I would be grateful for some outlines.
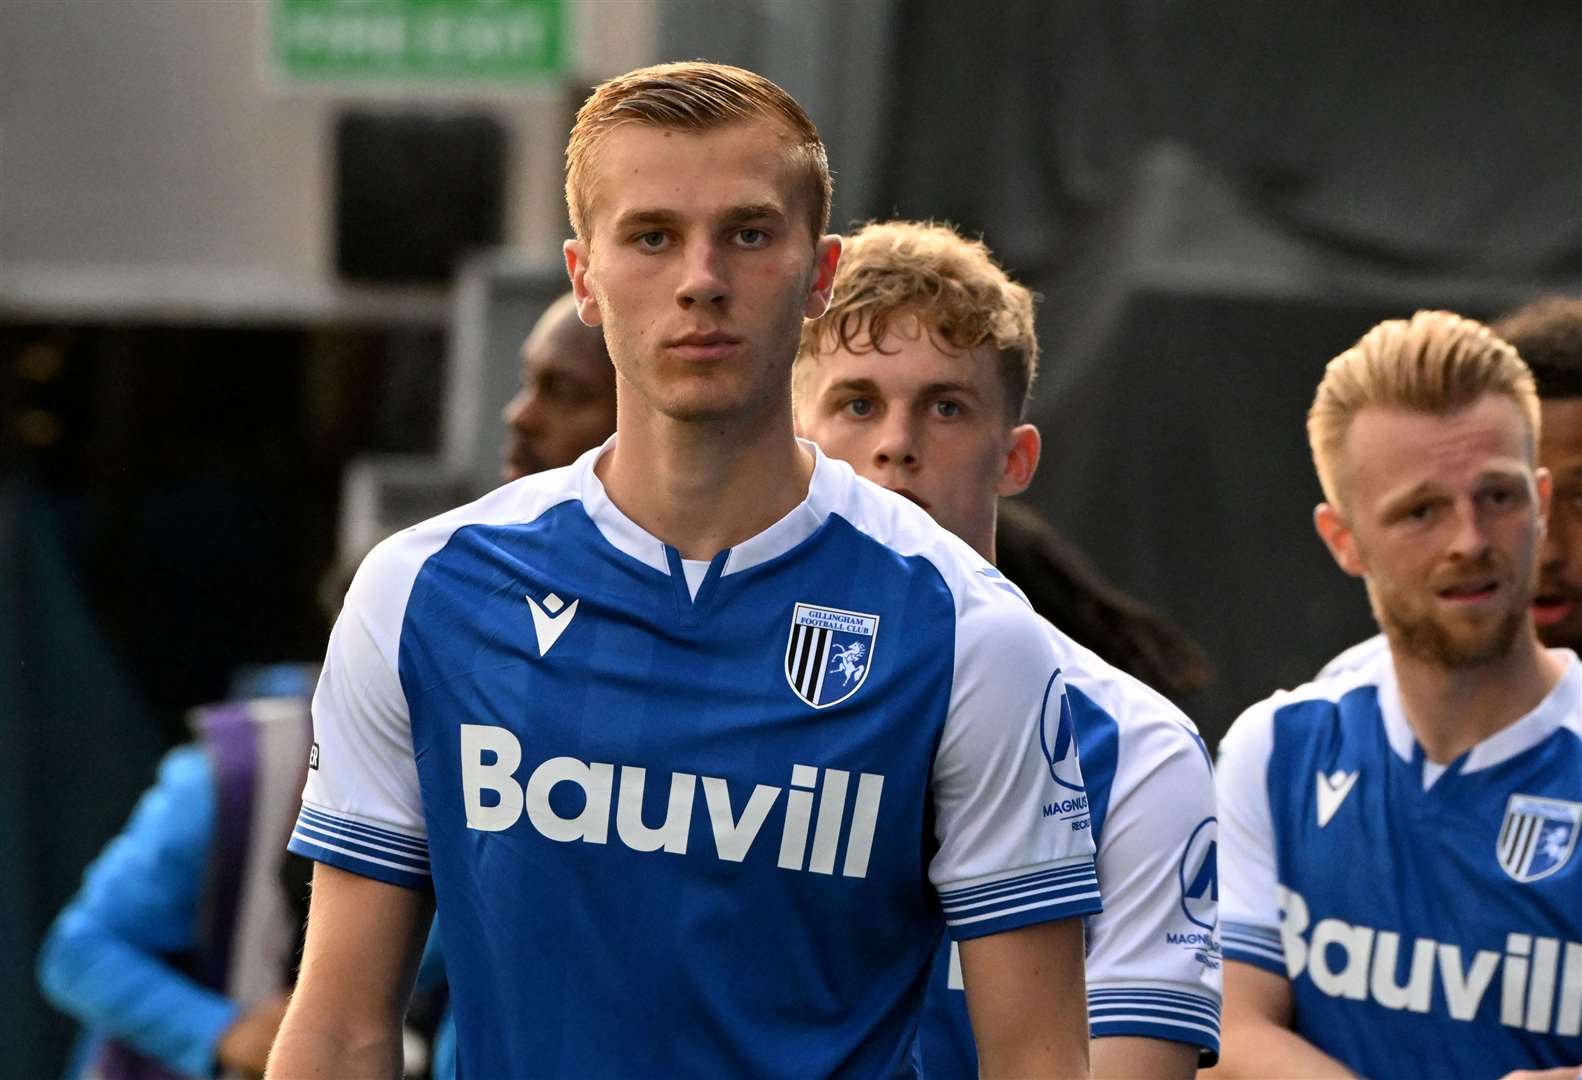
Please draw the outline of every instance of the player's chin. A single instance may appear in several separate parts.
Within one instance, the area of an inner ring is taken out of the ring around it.
[[[1526,620],[1526,614],[1525,609],[1508,613],[1496,620],[1479,620],[1476,625],[1462,625],[1450,629],[1445,638],[1452,666],[1462,667],[1484,665],[1510,655]]]
[[[540,456],[524,442],[516,441],[508,445],[502,463],[500,474],[503,480],[508,482],[543,471],[547,466]]]
[[[697,379],[676,387],[666,397],[663,411],[673,420],[694,423],[705,423],[738,417],[752,408],[756,399],[752,393],[732,380],[707,380]]]
[[[1547,648],[1564,648],[1582,653],[1582,611],[1578,611],[1562,621],[1537,627],[1540,642]]]

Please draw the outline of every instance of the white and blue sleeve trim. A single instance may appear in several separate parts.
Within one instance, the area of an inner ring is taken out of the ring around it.
[[[939,895],[949,934],[956,940],[971,939],[1046,921],[1091,914],[1102,909],[1094,860],[1087,856],[1079,856],[1030,871],[1022,870],[985,877],[954,888],[941,889]]]
[[[293,853],[361,875],[408,888],[427,889],[431,883],[426,838],[375,825],[304,803],[287,848]]]
[[[1282,976],[1286,975],[1286,966],[1280,934],[1277,929],[1244,922],[1222,921],[1220,929],[1222,947],[1225,958],[1254,965]]]
[[[1220,1027],[1220,1005],[1213,996],[1172,987],[1138,985],[1123,987],[1090,987],[1087,994],[1090,1030],[1092,1038],[1132,1036],[1179,1042],[1201,1048],[1200,1068],[1217,1062]]]

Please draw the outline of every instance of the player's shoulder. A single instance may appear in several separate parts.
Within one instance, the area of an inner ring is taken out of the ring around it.
[[[374,547],[364,559],[351,586],[353,595],[375,592],[386,596],[405,595],[423,564],[445,547],[457,532],[470,527],[497,527],[532,523],[556,507],[582,498],[584,471],[591,467],[591,458],[586,457],[571,465],[542,472],[507,483],[470,502],[426,519],[389,536]]]
[[[1124,760],[1144,772],[1174,760],[1191,760],[1211,772],[1211,763],[1205,743],[1192,720],[1168,698],[1134,676],[1124,672],[1046,621],[1043,625],[1054,651],[1069,695],[1080,695],[1086,706],[1102,713],[1115,727],[1117,738],[1125,745]]]
[[[1041,623],[1020,591],[968,544],[938,524],[923,507],[856,474],[847,463],[819,454],[819,467],[824,485],[824,509],[842,519],[861,535],[894,553],[897,557],[926,566],[929,572],[937,575],[954,600],[958,616],[970,610],[990,622],[1004,621],[1031,630]]]
[[[1323,683],[1355,673],[1372,670],[1379,662],[1382,657],[1388,657],[1388,645],[1387,640],[1381,632],[1349,647],[1338,654],[1322,667],[1314,679],[1313,683]]]
[[[1320,734],[1347,722],[1340,706],[1343,699],[1357,691],[1370,688],[1376,689],[1390,678],[1392,659],[1387,643],[1381,636],[1369,639],[1346,650],[1325,666],[1312,680],[1289,689],[1281,689],[1245,709],[1231,725],[1220,744],[1221,760],[1240,751],[1256,751],[1259,757],[1272,751],[1276,728],[1293,733]]]
[[[1582,754],[1582,659],[1571,648],[1553,648],[1549,650],[1562,663],[1562,677],[1556,688],[1556,695],[1560,702],[1561,721],[1559,725],[1571,738],[1570,743],[1575,753]]]

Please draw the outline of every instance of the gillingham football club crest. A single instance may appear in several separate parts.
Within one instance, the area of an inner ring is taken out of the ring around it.
[[[1555,874],[1567,864],[1576,846],[1578,832],[1582,824],[1582,803],[1518,794],[1511,795],[1498,835],[1496,853],[1501,867],[1517,882],[1532,882]]]
[[[879,616],[798,602],[793,611],[785,661],[785,677],[796,696],[814,708],[824,708],[840,703],[855,694],[870,673]]]

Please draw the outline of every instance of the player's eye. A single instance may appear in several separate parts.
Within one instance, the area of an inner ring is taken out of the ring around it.
[[[955,418],[963,414],[965,410],[962,404],[954,400],[948,399],[942,399],[934,404],[935,413],[942,418],[950,419]]]
[[[633,243],[642,250],[651,252],[664,250],[668,246],[669,238],[663,231],[654,230],[637,234],[633,239]]]
[[[767,231],[757,228],[745,228],[737,231],[736,238],[739,245],[749,248],[759,248],[764,246],[768,243],[769,235]]]
[[[1504,509],[1521,504],[1522,492],[1513,485],[1499,485],[1485,490],[1483,494],[1484,501],[1489,505],[1497,509]]]
[[[843,407],[844,411],[855,417],[866,417],[872,414],[875,407],[871,399],[865,398],[855,398],[846,402]]]

